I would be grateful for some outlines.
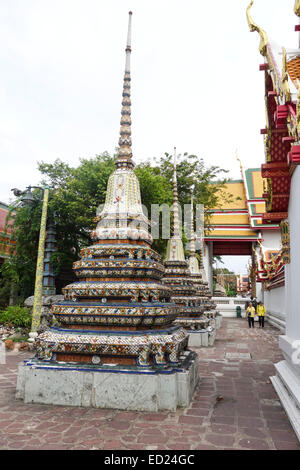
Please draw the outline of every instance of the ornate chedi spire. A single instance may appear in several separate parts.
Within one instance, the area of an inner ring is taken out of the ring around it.
[[[210,292],[206,278],[205,270],[203,265],[202,256],[202,249],[201,251],[200,260],[200,264],[196,255],[196,234],[194,230],[194,217],[193,198],[193,194],[191,197],[191,219],[190,223],[191,227],[191,236],[189,247],[189,258],[188,263],[190,272],[190,276],[193,283],[197,290],[197,292],[201,299],[201,304],[205,317],[210,318],[210,325],[218,327],[220,326],[220,321],[219,315],[216,311],[216,305],[211,299],[212,295]],[[217,317],[217,323],[215,320]]]
[[[167,248],[166,261],[181,261],[185,262],[185,258],[183,245],[181,235],[181,230],[179,220],[179,204],[178,200],[177,177],[177,169],[176,167],[177,163],[176,148],[174,148],[174,162],[173,185],[173,213],[172,236],[168,241]]]
[[[146,368],[150,371],[170,372],[181,365],[182,354],[186,356],[194,353],[186,352],[188,337],[186,331],[173,324],[177,316],[177,307],[170,299],[170,289],[160,281],[164,272],[159,255],[151,249],[152,238],[148,231],[149,222],[142,210],[139,182],[133,170],[131,144],[130,89],[131,13],[130,11],[128,33],[119,148],[116,163],[116,169],[109,178],[105,203],[103,209],[97,217],[97,227],[92,233],[93,245],[81,250],[81,260],[74,263],[74,270],[79,280],[63,288],[65,300],[52,308],[53,315],[59,323],[59,327],[54,327],[39,336],[36,341],[38,361],[48,360],[57,366],[62,362],[69,364],[76,363],[78,369],[89,364],[97,365],[98,371],[115,366],[113,372],[133,370],[137,373]]]
[[[131,31],[132,13],[130,10],[129,15],[128,30],[127,41],[126,50],[125,48],[126,56],[125,69],[122,100],[121,121],[120,135],[119,142],[119,146],[116,163],[116,168],[122,167],[129,168],[133,168],[132,156],[131,125],[131,95],[130,91],[131,87],[130,67],[131,49]]]

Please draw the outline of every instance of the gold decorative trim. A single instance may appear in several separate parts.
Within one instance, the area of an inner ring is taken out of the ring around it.
[[[290,85],[289,87],[287,68],[287,59],[286,50],[284,47],[282,48],[283,52],[282,71],[282,75],[281,88],[286,102],[290,102],[291,100]]]
[[[300,17],[300,0],[295,0],[294,11],[296,15]]]
[[[283,260],[284,264],[290,264],[290,229],[288,220],[285,220],[280,223],[282,250]]]
[[[261,41],[260,39],[259,51],[261,55],[266,56],[267,52],[267,48],[268,38],[266,32],[262,29],[255,23],[253,21],[251,16],[250,15],[250,10],[253,4],[254,0],[251,0],[250,4],[247,9],[246,14],[249,27],[251,32],[257,31],[258,32],[260,36]]]

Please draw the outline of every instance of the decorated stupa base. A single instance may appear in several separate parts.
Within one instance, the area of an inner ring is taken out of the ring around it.
[[[216,335],[215,320],[213,316],[213,312],[209,312],[212,317],[208,318],[204,311],[211,306],[204,297],[200,296],[196,285],[191,277],[187,262],[183,261],[165,261],[164,265],[166,270],[163,280],[165,285],[169,287],[172,291],[171,300],[178,306],[178,315],[175,321],[176,325],[185,329],[189,336],[188,347],[202,347],[213,346]]]
[[[65,301],[52,305],[52,313],[57,324],[38,336],[35,341],[36,357],[20,365],[17,397],[31,403],[54,404],[144,410],[149,411],[167,409],[174,410],[178,406],[187,406],[198,381],[198,364],[196,355],[188,349],[188,335],[185,329],[173,323],[178,315],[178,308],[170,298],[170,289],[160,281],[165,269],[159,262],[159,255],[152,250],[145,234],[139,233],[139,240],[101,240],[96,229],[94,245],[81,250],[82,259],[74,264],[75,273],[80,280],[63,288]]]
[[[208,283],[203,280],[203,275],[200,273],[203,272],[204,267],[203,269],[199,269],[199,273],[192,273],[190,277],[193,283],[197,290],[198,295],[200,295],[202,300],[202,304],[205,317],[209,319],[210,325],[215,329],[219,329],[222,324],[222,316],[216,309],[216,304],[212,299],[212,295],[209,290]],[[190,270],[193,265],[194,264],[190,263]]]

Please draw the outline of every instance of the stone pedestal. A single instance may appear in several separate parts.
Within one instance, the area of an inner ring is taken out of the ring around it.
[[[177,407],[185,407],[189,406],[195,389],[199,381],[198,358],[194,352],[186,351],[181,355],[181,363],[179,367],[162,370],[153,371],[153,369],[137,370],[129,370],[104,365],[100,367],[80,364],[50,364],[33,359],[20,364],[19,368],[16,397],[26,403],[32,403],[102,408],[156,412],[160,410],[166,410],[175,411]]]
[[[202,330],[190,330],[188,331],[189,337],[188,346],[191,347],[204,347],[213,346],[216,336],[216,329],[212,328],[209,331],[208,329]]]

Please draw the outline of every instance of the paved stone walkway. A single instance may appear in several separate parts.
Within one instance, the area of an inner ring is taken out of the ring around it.
[[[97,449],[114,450],[129,449],[166,450],[171,449],[186,450],[209,449],[213,450],[232,449],[289,449],[300,450],[300,445],[285,413],[269,380],[269,376],[274,374],[274,363],[282,359],[278,346],[278,330],[267,325],[264,330],[257,329],[249,330],[244,319],[223,319],[223,325],[217,334],[217,340],[214,347],[205,349],[198,349],[202,380],[188,409],[181,409],[176,412],[147,413],[64,407],[43,405],[26,405],[14,400],[17,367],[18,363],[28,357],[29,353],[7,354],[7,365],[0,365],[0,449]]]

